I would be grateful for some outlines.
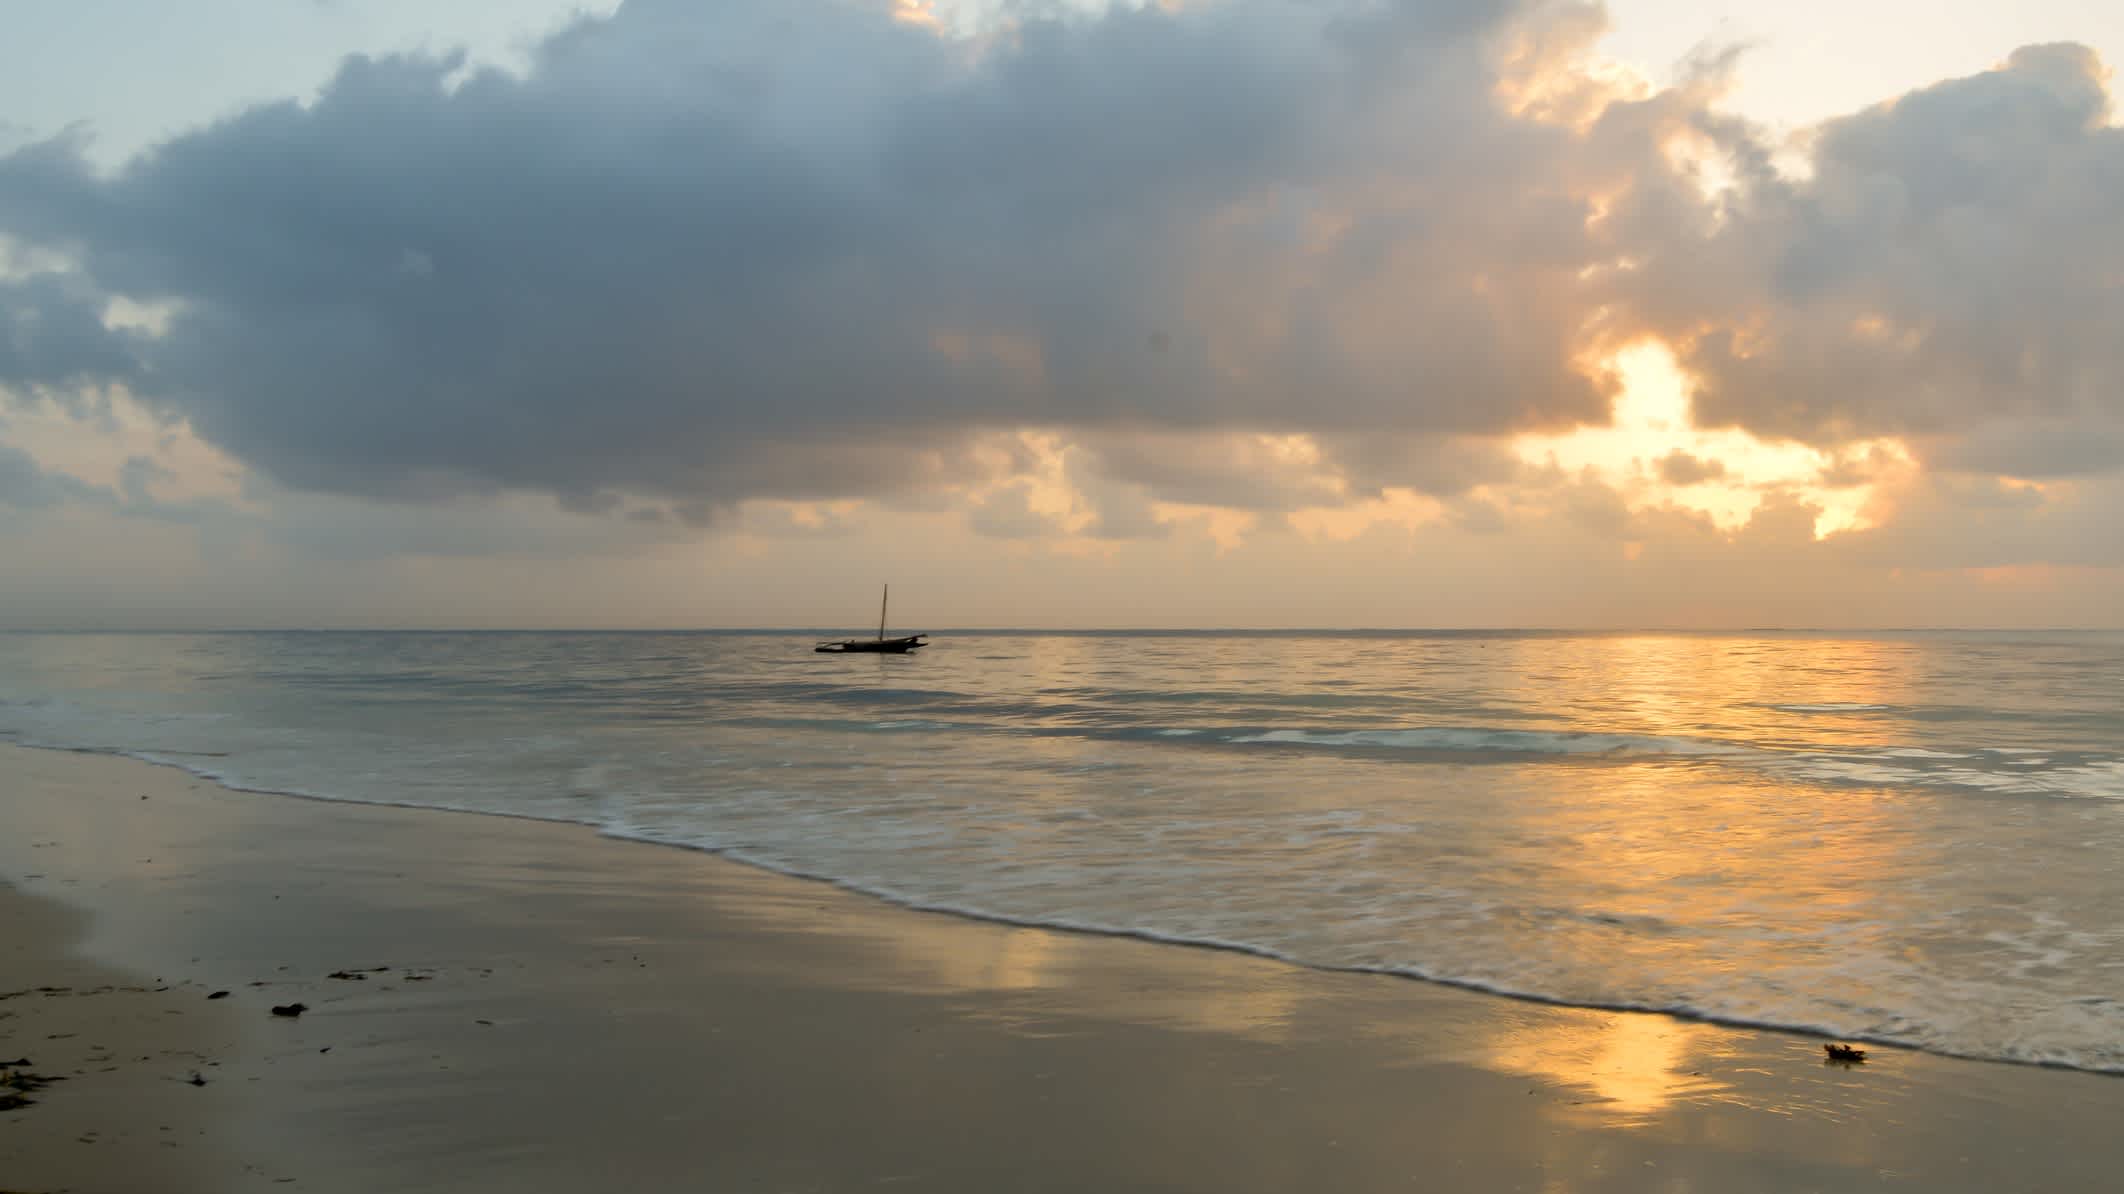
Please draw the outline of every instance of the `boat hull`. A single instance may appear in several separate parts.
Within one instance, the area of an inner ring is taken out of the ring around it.
[[[815,648],[816,653],[862,653],[895,654],[907,653],[926,645],[921,634],[899,638],[866,640],[853,639],[819,643]]]

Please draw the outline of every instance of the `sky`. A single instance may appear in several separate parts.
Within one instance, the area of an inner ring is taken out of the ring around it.
[[[886,580],[899,627],[1679,627],[2124,626],[2124,147],[2110,66],[2124,59],[2124,9],[2077,0],[2000,4],[1490,0],[1185,0],[1119,5],[901,0],[194,0],[4,1],[10,38],[0,45],[0,628],[861,626]]]

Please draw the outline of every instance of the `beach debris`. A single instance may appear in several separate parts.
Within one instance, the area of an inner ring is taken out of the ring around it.
[[[1849,1045],[1828,1043],[1823,1046],[1828,1061],[1849,1064],[1863,1064],[1866,1060],[1866,1051]]]
[[[13,1110],[33,1105],[36,1100],[25,1097],[31,1093],[63,1078],[32,1073],[21,1069],[0,1069],[0,1111]]]
[[[298,1017],[308,1010],[307,1006],[299,1001],[286,1005],[276,1005],[270,1008],[271,1015],[289,1018]]]
[[[196,1087],[206,1085],[207,1081],[195,1069],[187,1080],[188,1084],[192,1085]]]
[[[327,978],[348,981],[365,981],[368,974],[386,973],[393,968],[387,965],[362,968],[347,968],[335,971],[326,976]]]
[[[231,992],[227,990],[219,990],[209,994],[206,998],[209,1000],[217,1000],[229,997]]]

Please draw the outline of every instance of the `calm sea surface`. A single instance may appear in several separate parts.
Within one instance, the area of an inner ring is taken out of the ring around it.
[[[243,788],[584,822],[614,836],[706,849],[929,908],[1247,949],[1309,965],[1392,972],[1556,1001],[1812,1029],[1960,1054],[2124,1072],[2124,634],[948,634],[915,657],[815,656],[808,637],[771,634],[258,633],[158,635],[0,634],[0,741],[132,754]]]

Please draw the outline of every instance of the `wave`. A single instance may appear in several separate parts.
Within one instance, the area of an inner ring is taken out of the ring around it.
[[[1731,757],[1758,753],[1747,747],[1722,742],[1682,737],[1583,732],[1506,730],[1457,727],[1424,727],[1386,730],[1319,731],[1281,729],[1239,734],[1223,739],[1234,744],[1264,744],[1334,748],[1360,748],[1461,753],[1498,753],[1566,756],[1652,756]]]
[[[1790,778],[1813,783],[1845,787],[1958,789],[1991,795],[2067,799],[2124,800],[2124,760],[2100,756],[2034,755],[1980,748],[1966,755],[1905,748],[1860,752],[1823,752],[1792,755],[1775,765]]]
[[[1825,1015],[1820,1005],[1738,1010],[1712,992],[1676,993],[1663,997],[1602,996],[1563,992],[1532,982],[1445,965],[1398,961],[1343,962],[1245,939],[1093,918],[1008,911],[965,899],[933,899],[888,882],[861,879],[799,864],[749,846],[698,833],[678,834],[613,818],[435,804],[342,795],[326,791],[250,785],[228,771],[160,752],[17,741],[20,746],[74,753],[116,756],[173,768],[231,791],[341,803],[351,803],[581,825],[613,840],[691,850],[800,880],[820,882],[913,911],[1026,928],[1077,933],[1244,954],[1310,970],[1408,979],[1546,1005],[1653,1014],[1747,1030],[1795,1031],[1960,1057],[2124,1075],[2124,1047],[2094,1051],[2051,1045],[2004,1043],[1988,1050],[1957,1042],[1943,1026],[1877,1009],[1854,1009],[1850,1016]],[[2124,1010],[2114,999],[2080,999],[2088,1014],[2116,1017]],[[1588,918],[1627,928],[1629,919],[1588,914]],[[2115,1039],[2115,1034],[2096,1034],[2094,1039]]]
[[[719,725],[748,728],[851,733],[882,732],[919,732],[949,734],[989,734],[1008,737],[1143,742],[1191,740],[1210,745],[1420,753],[1457,756],[1480,755],[1606,758],[1671,757],[1737,757],[1759,755],[1762,751],[1726,742],[1677,736],[1445,726],[1335,730],[1232,725],[1163,726],[1089,719],[1040,723],[946,720],[924,716],[865,720],[811,716],[748,716],[718,719]]]

